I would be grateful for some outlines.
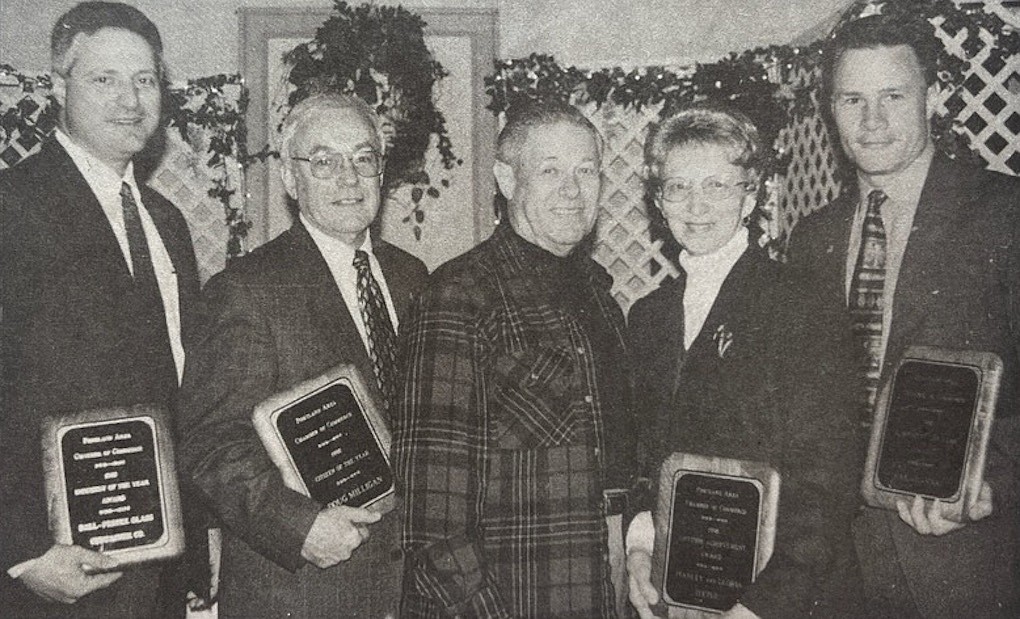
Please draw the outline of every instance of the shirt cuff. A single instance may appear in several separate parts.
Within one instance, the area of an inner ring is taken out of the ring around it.
[[[12,579],[16,579],[29,569],[36,563],[38,559],[31,559],[15,565],[7,569],[7,573]]]
[[[641,550],[647,552],[650,556],[653,552],[655,537],[655,530],[651,512],[649,511],[642,511],[635,516],[628,527],[625,544],[627,553],[637,550]]]

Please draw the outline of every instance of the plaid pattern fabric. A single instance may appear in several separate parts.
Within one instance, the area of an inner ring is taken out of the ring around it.
[[[402,541],[408,562],[402,616],[437,617],[455,614],[474,617],[594,618],[615,616],[609,573],[605,512],[601,499],[605,483],[604,416],[624,412],[602,410],[591,343],[581,323],[557,302],[559,291],[537,251],[504,225],[488,241],[437,271],[403,334],[408,370],[394,442],[395,464],[405,487],[405,523]],[[583,270],[586,299],[610,325],[622,360],[622,314],[608,293],[607,274],[586,258]]]
[[[397,379],[396,346],[396,334],[387,309],[381,289],[371,271],[368,254],[362,250],[356,250],[353,264],[357,273],[357,292],[359,309],[363,319],[367,333],[369,355],[371,359],[374,373],[387,411],[392,410],[393,397]]]
[[[866,213],[864,217],[860,248],[849,295],[849,306],[854,334],[864,349],[861,368],[865,390],[862,414],[862,426],[869,427],[877,397],[881,368],[886,250],[886,238],[880,208],[888,196],[880,190],[874,190],[869,193]]]

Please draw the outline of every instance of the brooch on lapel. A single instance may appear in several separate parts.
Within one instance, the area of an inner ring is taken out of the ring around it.
[[[720,324],[716,329],[713,335],[713,340],[716,344],[719,358],[724,358],[733,341],[733,333],[728,330],[725,324]]]

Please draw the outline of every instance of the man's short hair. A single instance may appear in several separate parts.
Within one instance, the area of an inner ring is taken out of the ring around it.
[[[935,34],[934,27],[925,19],[912,16],[879,14],[856,19],[843,25],[833,32],[825,47],[822,64],[822,87],[823,101],[831,101],[833,82],[838,64],[847,51],[858,49],[872,49],[884,47],[908,46],[913,50],[922,70],[926,85],[930,86],[937,81],[938,61],[942,46]]]
[[[512,107],[506,112],[507,122],[499,134],[497,141],[497,159],[514,167],[520,163],[520,154],[523,146],[533,129],[540,127],[563,123],[571,124],[590,132],[597,145],[598,152],[601,157],[603,146],[602,138],[596,127],[575,107],[567,103],[555,101],[540,102],[529,101]]]
[[[657,125],[653,125],[645,142],[645,164],[650,178],[655,179],[659,177],[668,155],[674,148],[689,145],[717,145],[730,151],[729,162],[760,176],[764,163],[765,151],[758,130],[752,121],[743,113],[726,105],[708,102],[686,108]]]
[[[308,97],[295,104],[282,123],[279,140],[280,159],[285,160],[291,156],[291,145],[294,137],[300,127],[312,116],[324,110],[353,110],[365,119],[373,128],[380,144],[380,154],[385,154],[386,142],[380,119],[373,109],[358,96],[335,93],[320,93]]]
[[[88,1],[80,3],[63,14],[56,22],[51,33],[51,65],[54,73],[67,77],[76,59],[75,48],[79,35],[91,36],[103,28],[120,28],[137,34],[147,42],[154,56],[159,74],[163,75],[163,46],[157,27],[140,10],[126,4],[115,2]]]

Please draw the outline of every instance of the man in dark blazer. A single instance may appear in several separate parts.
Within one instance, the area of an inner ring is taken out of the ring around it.
[[[865,508],[855,522],[855,536],[871,617],[1015,617],[1017,612],[1016,543],[1020,514],[1017,504],[1020,433],[1017,414],[1018,352],[1020,320],[1020,183],[1015,179],[971,167],[935,152],[928,125],[936,104],[935,63],[938,45],[928,23],[904,24],[879,15],[853,21],[832,39],[825,66],[826,91],[843,150],[856,167],[856,188],[796,227],[789,249],[790,262],[813,270],[821,282],[818,293],[847,303],[869,197],[881,190],[885,251],[884,307],[880,305],[884,354],[878,360],[883,385],[907,346],[917,344],[997,353],[1005,364],[982,494],[966,525],[944,519],[939,503],[918,498],[901,501],[897,512]]]
[[[373,362],[394,363],[383,359],[358,300],[362,293],[353,264],[361,253],[386,299],[387,313],[395,329],[427,277],[426,268],[416,257],[371,236],[369,228],[379,211],[383,145],[376,116],[360,99],[322,94],[301,101],[291,112],[282,128],[281,151],[284,185],[301,212],[293,227],[211,279],[203,295],[205,313],[201,337],[190,354],[181,400],[183,441],[180,452],[183,468],[206,494],[225,525],[220,580],[220,617],[397,617],[402,563],[398,548],[398,516],[345,506],[326,508],[286,485],[254,430],[251,419],[254,407],[266,398],[344,362],[354,364],[367,380],[377,384],[384,401],[391,401],[396,384],[377,377]]]
[[[61,16],[54,28],[52,42],[54,95],[60,107],[57,135],[46,141],[41,152],[0,176],[0,303],[2,310],[0,417],[0,615],[30,617],[86,617],[157,616],[160,567],[91,575],[87,566],[114,570],[116,560],[83,547],[55,545],[47,526],[39,428],[43,417],[101,407],[149,403],[170,404],[183,368],[182,332],[187,331],[191,302],[198,292],[198,277],[191,241],[184,218],[170,203],[135,178],[132,160],[156,129],[159,122],[162,44],[155,25],[137,10],[124,4],[82,3]],[[169,614],[184,614],[184,595],[171,596]],[[140,229],[126,225],[126,204],[134,208]],[[156,286],[141,283],[151,268]],[[134,260],[143,247],[149,263]]]

